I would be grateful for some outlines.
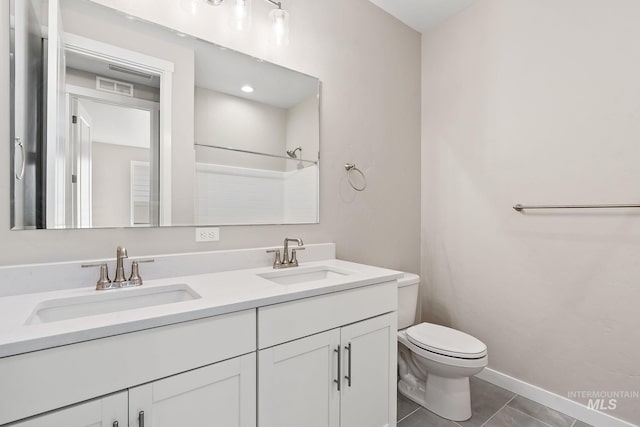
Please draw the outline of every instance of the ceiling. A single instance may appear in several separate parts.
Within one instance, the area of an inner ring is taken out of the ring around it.
[[[102,20],[118,27],[138,32],[147,37],[157,38],[183,47],[195,53],[195,85],[201,87],[284,109],[289,109],[312,96],[317,96],[319,88],[318,79],[214,44],[190,37],[173,30],[140,20],[127,19],[123,13],[85,0],[65,0],[61,3],[64,11],[97,16]],[[108,69],[108,64],[84,58],[80,55],[68,54],[68,66],[78,69],[91,72],[117,80],[159,87],[159,78],[155,77],[151,80],[140,79],[130,74],[115,72]],[[143,46],[137,46],[133,41],[127,49],[146,53]],[[240,91],[245,84],[254,87],[254,93],[248,94]]]
[[[185,41],[195,52],[195,82],[197,86],[258,102],[285,109],[289,109],[299,104],[311,96],[317,96],[319,88],[319,83],[318,79],[253,57],[200,40],[186,39]],[[250,94],[243,93],[240,88],[246,84],[254,88],[254,92]]]
[[[451,16],[459,12],[473,3],[478,0],[369,0],[390,14],[414,29],[422,33],[426,32]]]

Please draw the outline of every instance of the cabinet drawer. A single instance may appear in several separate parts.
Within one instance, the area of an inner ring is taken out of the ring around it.
[[[256,317],[255,310],[240,312],[161,327],[0,359],[0,425],[6,423],[93,398],[254,351],[256,347]]]
[[[313,334],[338,327],[397,310],[397,283],[393,281],[315,297],[264,307],[258,309],[258,347],[262,349]]]

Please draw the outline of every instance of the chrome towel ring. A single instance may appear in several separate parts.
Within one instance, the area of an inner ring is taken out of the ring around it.
[[[359,191],[364,191],[367,186],[367,182],[364,173],[353,164],[347,163],[345,166],[345,170],[347,171],[349,184],[354,190]],[[362,183],[363,184],[359,186],[355,185],[352,179],[352,173],[357,172],[361,177]]]

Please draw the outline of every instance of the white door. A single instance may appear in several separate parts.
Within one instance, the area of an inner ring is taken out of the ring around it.
[[[198,427],[212,426],[229,427],[256,427],[256,358],[255,353],[246,355],[177,375],[138,387],[129,390],[129,427],[177,427],[181,426]]]
[[[258,423],[260,427],[336,427],[340,425],[339,415],[340,399],[338,385],[335,381],[338,377],[338,364],[340,337],[339,328],[259,351]]]
[[[396,339],[397,325],[396,313],[391,313],[341,328],[341,345],[343,353],[343,382],[341,401],[341,427],[376,427],[395,426],[396,414],[396,375],[397,343]]]
[[[128,393],[125,391],[116,394],[59,410],[21,422],[10,424],[11,427],[122,427],[126,427],[128,420]]]
[[[82,100],[72,96],[71,101],[72,116],[71,127],[71,138],[73,149],[73,157],[72,161],[73,167],[72,174],[73,200],[74,228],[92,228],[92,222],[92,119],[82,103]]]

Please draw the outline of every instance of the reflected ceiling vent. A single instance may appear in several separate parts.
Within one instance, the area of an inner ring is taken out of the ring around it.
[[[96,78],[96,89],[105,92],[128,96],[133,97],[133,90],[134,88],[133,84],[114,80],[98,76]]]
[[[110,70],[135,76],[147,79],[152,80],[154,76],[151,74],[117,65],[113,64],[109,64],[108,67]]]

